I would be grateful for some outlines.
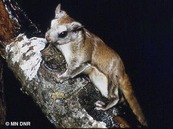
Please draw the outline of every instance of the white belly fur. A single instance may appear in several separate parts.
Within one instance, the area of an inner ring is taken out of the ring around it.
[[[59,50],[61,51],[64,56],[67,63],[68,65],[70,63],[72,55],[71,50],[71,45],[69,42],[68,44],[60,45],[58,45]]]

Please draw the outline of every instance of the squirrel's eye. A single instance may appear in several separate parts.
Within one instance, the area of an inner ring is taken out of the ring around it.
[[[59,39],[60,38],[63,38],[67,36],[68,32],[66,31],[62,31],[62,32],[58,34]]]

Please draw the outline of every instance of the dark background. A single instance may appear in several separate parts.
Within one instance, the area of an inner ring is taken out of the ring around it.
[[[27,0],[16,0],[20,6],[28,15],[33,22],[40,27],[44,34],[49,26],[51,18],[54,18],[54,10],[58,3],[62,3],[62,9],[64,10],[72,17],[83,24],[89,30],[103,39],[108,45],[119,53],[126,67],[126,70],[131,79],[135,93],[142,107],[150,127],[160,129],[169,129],[173,128],[173,115],[171,106],[173,102],[172,102],[173,70],[172,65],[173,67],[173,1],[159,0],[152,1],[140,0],[135,1],[111,0]],[[33,102],[31,98],[20,91],[20,83],[14,79],[11,71],[7,70],[5,72],[6,77],[5,82],[7,84],[5,91],[6,91],[7,111],[7,121],[30,121],[32,125],[31,127],[25,127],[30,129],[55,129],[44,116],[38,106]],[[23,129],[24,127],[19,127]]]

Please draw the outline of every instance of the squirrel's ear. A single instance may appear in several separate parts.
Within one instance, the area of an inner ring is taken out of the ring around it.
[[[81,23],[77,22],[72,22],[71,25],[71,30],[76,30],[84,28],[83,27],[83,25]]]
[[[58,5],[55,10],[55,18],[59,18],[58,19],[64,16],[67,16],[66,12],[62,10],[61,9],[61,4],[58,4]]]
[[[59,14],[61,11],[61,4],[58,4],[58,5],[55,10],[55,16]]]

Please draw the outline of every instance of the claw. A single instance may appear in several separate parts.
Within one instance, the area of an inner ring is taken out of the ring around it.
[[[58,83],[62,83],[64,81],[61,79],[61,75],[57,73],[56,73],[54,77],[53,78],[54,81]]]
[[[105,106],[105,103],[101,101],[97,101],[96,103],[95,101],[96,108],[95,106],[95,110],[101,110],[105,111],[106,110],[104,106]]]
[[[62,83],[65,81],[62,79],[61,78],[59,82]]]
[[[96,103],[95,101],[95,105],[98,107],[102,107],[106,104],[105,103],[101,101],[97,101]]]
[[[100,107],[96,107],[93,109],[98,110],[102,110],[102,108]]]
[[[58,74],[57,72],[55,79],[55,81],[59,83],[63,83],[64,81],[69,79],[68,75],[67,77],[66,74],[62,73],[64,74]]]
[[[100,110],[104,111],[107,110],[103,107],[95,107],[95,110]]]

